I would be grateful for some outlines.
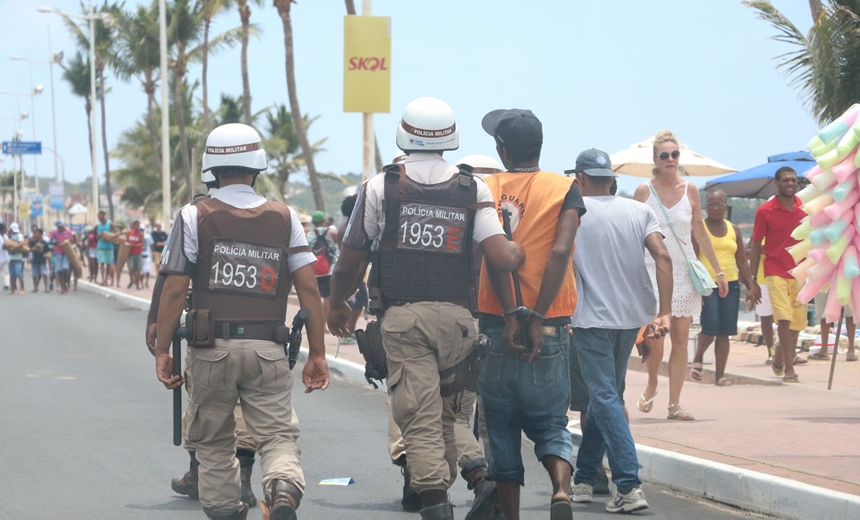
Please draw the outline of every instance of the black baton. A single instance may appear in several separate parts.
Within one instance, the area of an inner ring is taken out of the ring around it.
[[[179,447],[182,443],[182,385],[173,390],[173,444]],[[181,375],[181,340],[187,336],[187,328],[183,326],[176,329],[174,333],[172,346],[173,364],[173,375]]]
[[[527,321],[531,314],[530,310],[523,306],[523,302],[520,283],[518,273],[515,268],[511,273],[514,287],[515,301],[517,308],[517,317],[520,324],[520,339],[523,346],[529,351],[531,350],[531,344],[527,329]],[[507,209],[503,207],[502,211],[503,225],[503,229],[509,241],[512,241],[511,218],[511,212]]]

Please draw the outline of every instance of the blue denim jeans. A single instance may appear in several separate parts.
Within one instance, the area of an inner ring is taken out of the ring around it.
[[[573,337],[582,373],[590,394],[581,444],[578,451],[574,481],[580,483],[596,484],[605,452],[608,456],[613,481],[622,494],[642,485],[638,475],[639,466],[634,442],[627,422],[624,416],[620,393],[626,374],[628,361],[639,329],[616,330],[575,328]]]
[[[570,400],[568,330],[566,326],[548,327],[553,333],[544,335],[545,343],[540,355],[531,363],[526,362],[521,356],[505,352],[501,344],[502,328],[482,328],[491,341],[491,349],[483,364],[477,387],[481,396],[490,445],[488,480],[511,480],[524,484],[524,470],[521,453],[522,432],[535,443],[535,454],[539,461],[550,454],[568,461],[572,461],[572,442],[567,428],[568,420],[566,413]]]

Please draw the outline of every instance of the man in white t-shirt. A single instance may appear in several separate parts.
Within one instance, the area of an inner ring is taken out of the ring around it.
[[[668,333],[673,280],[671,262],[655,213],[643,203],[610,195],[610,189],[616,174],[612,171],[609,156],[600,150],[591,149],[580,153],[573,171],[580,184],[589,217],[580,226],[576,240],[578,245],[573,256],[579,297],[577,308],[571,320],[574,331],[571,341],[571,356],[577,356],[581,374],[588,389],[589,399],[571,495],[574,502],[592,502],[592,488],[597,482],[604,454],[608,454],[616,489],[606,508],[609,512],[629,512],[648,508],[638,475],[639,468],[635,446],[625,417],[621,395],[629,358],[640,328],[649,324],[648,338],[658,338]],[[663,295],[658,313],[654,293],[641,251],[645,247],[657,264],[658,294]]]

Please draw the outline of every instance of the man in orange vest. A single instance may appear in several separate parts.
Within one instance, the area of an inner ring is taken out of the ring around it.
[[[576,289],[571,261],[575,236],[585,207],[579,187],[572,179],[556,173],[542,171],[538,165],[542,143],[542,124],[530,110],[494,110],[483,118],[482,127],[495,139],[497,151],[507,171],[485,177],[499,213],[509,215],[511,235],[529,252],[526,260],[517,270],[517,287],[512,291],[511,276],[501,273],[490,264],[483,264],[478,300],[481,330],[492,340],[491,350],[483,366],[478,385],[484,408],[491,449],[488,479],[496,481],[506,520],[519,520],[520,487],[525,482],[521,455],[521,436],[523,431],[535,444],[535,453],[552,479],[551,520],[572,519],[570,489],[572,448],[566,412],[570,401],[569,370],[569,324],[576,305]]]

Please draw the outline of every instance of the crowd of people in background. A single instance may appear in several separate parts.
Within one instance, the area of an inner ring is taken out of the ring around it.
[[[54,224],[54,229],[46,231],[34,224],[26,236],[22,232],[18,223],[0,224],[0,247],[0,263],[0,281],[5,294],[27,294],[24,281],[25,267],[29,267],[32,284],[32,292],[39,292],[40,284],[43,292],[55,292],[62,294],[77,290],[78,275],[73,265],[81,266],[81,276],[86,276],[87,281],[105,286],[121,287],[121,273],[116,269],[122,241],[128,244],[128,255],[126,261],[129,279],[125,288],[141,290],[149,287],[151,276],[157,276],[161,256],[167,237],[159,222],[154,225],[152,231],[148,231],[138,220],[133,221],[127,231],[123,231],[106,218],[104,210],[98,213],[99,223],[95,226],[85,225],[79,233],[75,233],[59,219]],[[71,246],[71,251],[76,260],[72,260],[62,245],[67,240]],[[12,244],[24,245],[27,249],[8,248]]]

